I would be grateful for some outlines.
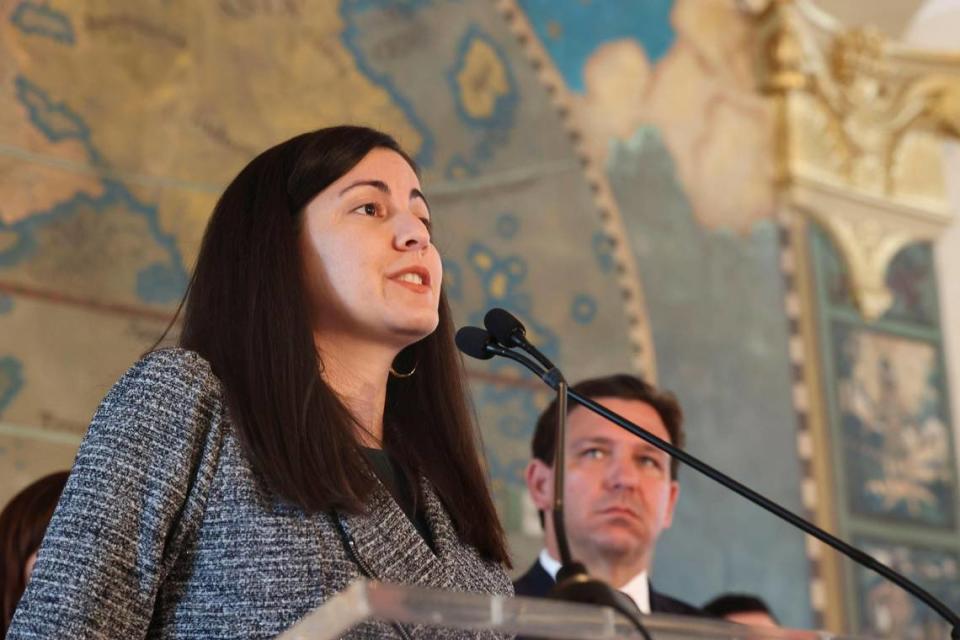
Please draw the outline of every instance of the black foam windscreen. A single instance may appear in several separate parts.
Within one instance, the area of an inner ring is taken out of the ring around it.
[[[522,323],[515,317],[507,311],[501,308],[493,308],[488,311],[484,318],[484,324],[487,330],[494,339],[503,346],[509,347],[520,346],[514,337],[518,331],[521,336],[525,335],[525,329]]]
[[[485,360],[492,358],[494,354],[485,348],[493,341],[490,334],[485,330],[478,327],[468,326],[458,330],[455,337],[455,342],[459,350],[470,357]]]

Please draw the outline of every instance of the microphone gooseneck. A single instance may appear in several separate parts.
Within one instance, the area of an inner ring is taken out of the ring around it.
[[[646,640],[652,639],[642,623],[641,614],[634,601],[605,582],[590,577],[584,565],[573,560],[567,540],[564,515],[565,427],[567,416],[568,387],[559,369],[524,339],[525,331],[522,324],[509,313],[501,309],[494,309],[484,318],[488,331],[475,327],[463,327],[456,333],[456,344],[464,354],[485,360],[496,354],[519,362],[538,375],[549,386],[557,391],[558,408],[554,454],[554,478],[553,523],[562,566],[557,575],[556,583],[549,593],[550,598],[574,602],[608,606],[624,615]],[[543,368],[526,357],[511,350],[515,346],[519,346],[536,358]]]
[[[573,391],[566,390],[566,395],[586,408],[609,420],[723,486],[847,556],[862,566],[866,567],[899,586],[931,608],[950,625],[952,640],[960,640],[960,617],[936,597],[900,573],[882,563],[863,551],[847,543],[720,471],[703,461],[653,434],[600,404]],[[482,359],[488,359],[494,355],[504,356],[527,367],[552,388],[566,387],[559,369],[527,341],[525,329],[520,321],[503,309],[494,308],[485,315],[484,322],[488,331],[475,328],[470,329],[482,332],[489,341],[483,349]],[[570,565],[571,576],[564,584],[558,583],[555,589],[559,593],[565,584],[576,591],[575,583],[593,582],[582,572],[578,572],[577,562]],[[533,363],[530,359],[513,352],[511,348],[519,348],[530,354],[542,367]],[[563,447],[563,441],[558,439],[557,448]],[[468,356],[473,354],[460,347]],[[621,611],[615,603],[610,605]]]

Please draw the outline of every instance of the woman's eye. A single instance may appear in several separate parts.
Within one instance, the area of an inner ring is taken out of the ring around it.
[[[366,203],[353,210],[364,215],[369,216],[376,216],[378,213],[378,206],[374,203]]]

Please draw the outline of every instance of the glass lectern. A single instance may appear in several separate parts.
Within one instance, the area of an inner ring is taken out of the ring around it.
[[[369,620],[461,629],[489,629],[507,634],[568,640],[591,639],[643,639],[624,617],[607,607],[534,598],[493,596],[480,594],[433,590],[417,587],[359,580],[310,613],[281,635],[277,640],[326,640],[338,638],[360,623]],[[840,636],[823,632],[751,627],[723,622],[677,616],[651,615],[644,618],[646,629],[654,640],[718,639],[733,640],[842,640]]]

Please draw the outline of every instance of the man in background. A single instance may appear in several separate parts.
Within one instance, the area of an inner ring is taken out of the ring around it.
[[[655,591],[650,585],[649,576],[656,541],[670,525],[679,491],[676,460],[637,437],[572,401],[568,404],[564,516],[568,541],[572,557],[586,566],[589,573],[631,597],[642,613],[704,615],[695,607]],[[560,565],[552,513],[553,495],[553,465],[557,408],[555,400],[538,419],[532,444],[532,458],[524,474],[529,494],[541,515],[546,545],[531,568],[514,583],[516,595],[545,597],[554,585]],[[576,383],[571,389],[603,405],[677,447],[683,447],[682,411],[675,397],[634,376],[620,374]]]

